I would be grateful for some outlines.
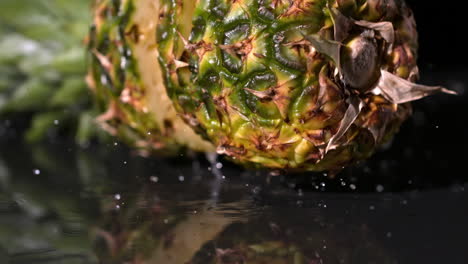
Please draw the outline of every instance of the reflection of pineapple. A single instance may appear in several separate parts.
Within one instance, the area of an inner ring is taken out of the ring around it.
[[[134,197],[126,196],[118,210],[107,212],[102,219],[101,228],[95,228],[95,250],[101,261],[116,263],[124,262],[148,264],[167,263],[215,264],[260,263],[278,264],[295,263],[394,263],[392,257],[374,236],[367,227],[356,225],[343,225],[339,219],[327,218],[326,224],[310,224],[321,222],[326,218],[314,209],[292,207],[276,207],[258,211],[250,203],[240,200],[244,193],[243,184],[232,183],[229,195],[224,193],[223,198],[230,197],[235,201],[207,207],[203,200],[185,202],[188,194],[174,198],[173,191],[187,188],[176,187],[171,191],[165,186],[161,188],[141,188]],[[197,185],[197,189],[203,193],[209,193],[206,185]],[[290,217],[299,213],[301,217]]]
[[[177,173],[164,159],[154,160],[133,159],[123,168],[119,162],[109,162],[128,158],[129,154],[113,149],[106,148],[83,151],[69,151],[61,146],[25,147],[17,144],[1,145],[0,160],[0,198],[0,259],[5,263],[142,263],[150,264],[169,263],[204,263],[296,263],[394,263],[388,253],[374,237],[371,230],[353,222],[344,224],[341,218],[315,208],[280,206],[257,206],[246,193],[245,180],[233,179],[216,197],[212,197],[213,188],[208,171],[200,171],[190,163],[181,163]],[[154,167],[158,167],[161,177],[157,183],[137,177],[154,171]],[[182,183],[174,184],[173,180],[178,173],[201,176],[201,179],[188,179]],[[32,172],[29,167],[40,168],[39,176]],[[10,258],[10,262],[5,262],[3,254]]]
[[[95,25],[90,42],[90,52],[93,56],[90,81],[102,106],[108,110],[100,119],[108,130],[136,141],[137,145],[156,149],[184,145],[200,150],[211,149],[210,144],[203,141],[190,130],[189,126],[212,143],[219,153],[225,154],[237,162],[256,167],[283,168],[295,170],[339,170],[344,166],[370,156],[375,149],[391,137],[412,111],[408,102],[444,89],[413,84],[418,74],[416,63],[417,35],[412,14],[403,1],[353,0],[338,1],[304,0],[177,1],[173,0],[116,1],[100,0],[96,6]],[[176,113],[180,115],[188,126],[180,121]]]

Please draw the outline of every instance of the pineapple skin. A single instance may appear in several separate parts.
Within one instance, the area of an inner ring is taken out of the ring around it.
[[[215,145],[218,153],[225,154],[235,162],[249,166],[298,171],[338,171],[346,166],[367,158],[380,146],[391,139],[411,113],[411,106],[407,103],[393,103],[379,93],[369,91],[375,84],[374,75],[378,68],[404,79],[413,82],[417,79],[416,53],[418,48],[416,26],[412,12],[403,1],[393,0],[342,0],[336,1],[314,0],[207,0],[191,1],[161,0],[157,38],[157,43],[168,95],[173,101],[176,109],[188,124],[196,131]],[[332,58],[317,51],[306,37],[319,36],[322,41],[337,41],[336,30],[342,30],[333,10],[338,10],[345,18],[366,23],[390,22],[394,29],[393,42],[389,45],[378,32],[359,26],[350,28],[348,38],[339,40],[345,48],[351,49],[348,53],[342,49],[340,53],[343,58],[352,56],[352,49],[364,32],[376,43],[377,61],[373,71],[358,71],[362,77],[344,80],[338,71],[347,70],[345,65],[340,69]],[[345,117],[352,95],[362,101],[362,110],[332,149],[328,149],[329,142],[340,130],[340,125]],[[364,83],[359,87],[350,87],[349,83]]]
[[[96,103],[101,112],[96,120],[100,127],[110,134],[137,148],[142,155],[156,154],[171,155],[176,155],[188,149],[198,151],[211,152],[215,150],[212,144],[204,140],[199,136],[179,117],[166,93],[161,74],[155,37],[158,20],[157,14],[160,2],[156,0],[96,0],[93,6],[94,18],[88,39],[88,71],[87,82],[93,92]]]

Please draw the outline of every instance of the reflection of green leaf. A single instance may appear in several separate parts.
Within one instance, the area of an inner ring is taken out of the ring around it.
[[[88,111],[81,114],[78,125],[77,132],[75,138],[75,140],[78,144],[83,146],[87,144],[89,140],[93,135],[97,134],[96,127],[94,122],[96,114],[91,111]]]
[[[26,138],[28,142],[37,142],[43,139],[51,127],[58,125],[65,115],[65,112],[46,112],[35,116],[32,122],[32,127],[27,131]]]

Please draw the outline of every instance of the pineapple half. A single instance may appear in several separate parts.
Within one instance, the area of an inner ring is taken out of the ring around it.
[[[90,65],[87,81],[94,93],[100,108],[104,113],[96,119],[103,129],[112,135],[116,136],[138,148],[144,154],[155,152],[159,153],[176,154],[183,148],[187,148],[197,151],[214,151],[213,145],[204,140],[179,118],[166,92],[161,73],[156,42],[156,28],[158,24],[159,0],[131,0],[123,1],[97,0],[94,6],[94,21],[88,41]]]
[[[366,158],[397,131],[403,121],[410,115],[411,107],[408,102],[438,91],[447,91],[440,87],[430,87],[413,84],[419,74],[416,63],[417,41],[416,27],[412,13],[402,0],[237,0],[185,1],[163,0],[159,12],[158,47],[168,93],[182,117],[199,133],[213,142],[219,153],[223,153],[240,163],[266,167],[316,171],[338,170],[351,163]],[[192,24],[187,24],[187,17],[192,18]]]
[[[129,139],[145,149],[177,149],[182,146],[204,151],[215,150],[246,166],[294,170],[321,171],[337,171],[350,164],[369,157],[377,147],[389,140],[412,112],[409,102],[437,92],[450,92],[441,87],[431,87],[414,84],[418,76],[416,57],[418,43],[415,22],[411,11],[403,1],[392,0],[162,0],[98,0],[95,9],[95,24],[90,41],[90,51],[92,58],[90,81],[99,101],[107,111],[99,119],[109,131]]]

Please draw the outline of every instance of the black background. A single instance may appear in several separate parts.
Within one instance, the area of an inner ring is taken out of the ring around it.
[[[414,12],[418,27],[420,43],[419,61],[423,70],[427,66],[443,67],[455,66],[460,67],[466,64],[467,59],[466,44],[464,33],[468,31],[467,26],[465,9],[461,6],[462,1],[435,1],[407,0],[407,2]]]

